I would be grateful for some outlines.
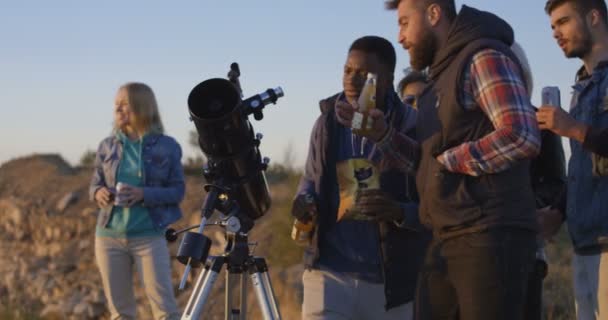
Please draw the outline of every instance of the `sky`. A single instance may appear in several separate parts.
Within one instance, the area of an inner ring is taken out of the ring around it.
[[[187,98],[190,91],[199,82],[211,78],[224,78],[231,62],[238,62],[241,69],[241,82],[246,97],[280,85],[286,96],[265,109],[265,118],[260,122],[251,119],[255,131],[265,134],[260,150],[274,162],[286,162],[295,167],[302,166],[305,160],[311,128],[319,114],[318,101],[341,91],[341,78],[348,47],[356,38],[367,35],[378,35],[391,40],[397,52],[396,83],[409,63],[407,52],[398,44],[396,11],[385,11],[382,0],[232,1],[197,0],[193,1],[65,1],[16,1],[0,0],[0,164],[11,159],[36,153],[58,153],[75,166],[86,150],[96,150],[100,141],[110,134],[114,97],[119,86],[130,81],[144,82],[154,89],[167,133],[177,139],[184,151],[184,159],[201,154],[200,148],[188,145],[188,136],[194,125],[189,120]],[[552,37],[549,21],[543,10],[545,0],[471,0],[456,2],[459,9],[462,4],[493,12],[506,20],[514,27],[516,39],[528,54],[535,81],[534,104],[539,104],[541,86],[560,86],[564,106],[570,99],[571,85],[581,61],[566,59]]]

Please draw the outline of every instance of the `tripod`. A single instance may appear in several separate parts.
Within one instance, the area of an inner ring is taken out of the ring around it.
[[[178,251],[177,259],[186,266],[179,289],[184,289],[190,269],[205,265],[198,278],[182,319],[199,319],[203,307],[222,268],[226,265],[226,320],[244,320],[246,315],[246,274],[250,276],[263,315],[266,320],[280,319],[265,260],[251,255],[246,236],[253,225],[253,221],[266,213],[270,206],[271,200],[264,172],[268,167],[269,159],[261,157],[259,149],[262,134],[255,135],[247,116],[253,115],[256,120],[263,119],[263,108],[269,104],[273,104],[285,94],[279,86],[243,100],[239,79],[240,71],[237,63],[232,63],[228,76],[230,81],[219,79],[210,79],[202,82],[193,88],[188,97],[188,109],[199,136],[198,143],[208,160],[202,172],[208,184],[204,186],[207,193],[201,212],[202,219],[197,232],[190,232],[184,235]],[[207,221],[213,214],[216,209],[228,217],[218,224],[225,227],[228,244],[222,256],[208,257],[211,240],[203,235],[203,230]],[[231,286],[236,277],[240,279],[240,308],[233,308]],[[166,239],[173,242],[180,233],[194,228],[188,228],[181,231],[167,230]]]
[[[180,285],[180,290],[185,287],[191,269],[201,266],[204,261],[204,267],[197,280],[181,320],[198,320],[220,272],[226,265],[225,310],[225,320],[245,320],[247,311],[247,282],[245,278],[248,274],[251,279],[261,311],[265,320],[280,320],[281,318],[272,287],[265,258],[252,256],[249,247],[247,232],[253,227],[253,221],[242,213],[238,205],[227,197],[225,188],[217,185],[205,185],[208,193],[202,208],[202,220],[200,225],[177,231],[171,229],[167,230],[166,237],[168,241],[175,241],[179,234],[198,227],[198,232],[187,232],[183,238],[178,252],[177,259],[186,266]],[[219,223],[209,224],[224,227],[227,243],[222,256],[207,256],[212,242],[203,235],[203,229],[207,224],[207,220],[216,209],[225,214]],[[232,300],[232,285],[235,280],[240,280],[240,306],[236,309]]]
[[[268,268],[265,259],[260,257],[255,257],[250,254],[247,235],[238,233],[228,232],[226,237],[228,241],[224,254],[220,256],[210,256],[207,260],[203,269],[198,278],[181,320],[199,319],[204,306],[223,267],[226,266],[225,305],[225,320],[246,320],[247,306],[247,283],[246,276],[249,275],[262,313],[265,320],[280,320],[281,318],[268,272]],[[235,280],[239,280],[240,288],[239,298],[240,302],[239,308],[235,308],[231,290]],[[228,219],[236,219],[235,216]]]

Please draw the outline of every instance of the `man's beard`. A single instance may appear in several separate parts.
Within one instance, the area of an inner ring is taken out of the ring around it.
[[[426,28],[421,37],[421,42],[417,45],[410,45],[410,51],[409,49],[410,59],[410,64],[414,70],[420,71],[432,65],[435,55],[437,50],[438,44],[437,36],[432,32]]]
[[[591,52],[593,44],[592,36],[588,27],[584,26],[579,38],[574,40],[577,42],[571,44],[576,45],[570,52],[565,52],[566,58],[577,58],[581,59],[587,56]]]

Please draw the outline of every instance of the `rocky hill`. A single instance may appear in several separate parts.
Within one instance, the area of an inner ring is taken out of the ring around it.
[[[96,206],[88,199],[87,188],[91,174],[91,168],[73,168],[57,155],[36,155],[11,161],[0,166],[0,251],[0,305],[9,318],[26,319],[107,319],[108,315],[98,270],[95,264],[93,247],[96,216]],[[265,216],[257,220],[249,241],[258,242],[254,255],[266,256],[269,264],[274,289],[284,319],[298,319],[302,300],[300,256],[302,251],[290,241],[289,236],[291,220],[287,212],[297,177],[292,174],[273,179],[270,175],[273,206]],[[198,210],[204,198],[203,179],[195,174],[187,174],[187,199],[181,204],[185,217],[174,226],[179,228],[200,222]],[[224,319],[223,274],[216,283],[213,293],[206,306],[205,319]],[[136,278],[139,319],[150,319],[151,315],[145,296]],[[212,252],[220,252],[223,248],[223,233],[218,229],[206,231],[214,244]],[[252,320],[260,318],[254,293],[249,290],[249,308]],[[175,288],[179,283],[184,267],[174,259],[172,270]],[[190,295],[191,285],[185,292],[176,291],[179,304],[183,309]],[[173,256],[177,250],[178,243],[169,245]],[[191,275],[190,284],[197,278]]]
[[[98,270],[95,264],[93,252],[96,206],[88,200],[87,189],[92,170],[88,168],[73,168],[57,155],[36,155],[11,161],[0,166],[0,255],[0,320],[43,319],[107,319],[108,315]],[[289,237],[291,219],[287,213],[298,177],[296,173],[277,166],[268,173],[273,204],[270,211],[256,223],[249,240],[258,243],[254,254],[266,257],[270,267],[273,285],[281,311],[283,319],[299,319],[302,297],[300,257],[302,251],[292,243]],[[547,247],[550,264],[549,274],[545,283],[545,319],[571,319],[575,318],[572,290],[571,248],[566,233],[562,232],[556,240]],[[188,169],[186,179],[187,187],[186,198],[181,205],[185,217],[174,226],[179,228],[200,223],[199,208],[204,198],[203,181],[196,169]],[[224,319],[223,274],[218,280],[207,304],[204,319]],[[136,282],[139,319],[151,319],[150,309],[137,278]],[[206,233],[214,242],[213,253],[221,252],[223,248],[223,234],[216,229],[208,228]],[[175,292],[180,306],[184,308],[191,293],[193,275],[188,290]],[[177,287],[184,269],[183,265],[173,260],[173,284]],[[258,308],[250,289],[249,300],[250,319],[261,319]],[[178,243],[172,243],[170,247],[172,254],[176,254]]]

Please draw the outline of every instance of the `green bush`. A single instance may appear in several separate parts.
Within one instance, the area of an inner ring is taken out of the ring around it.
[[[79,164],[84,167],[91,167],[95,164],[94,163],[96,156],[96,152],[92,150],[88,150],[84,152],[80,159],[80,160]]]

